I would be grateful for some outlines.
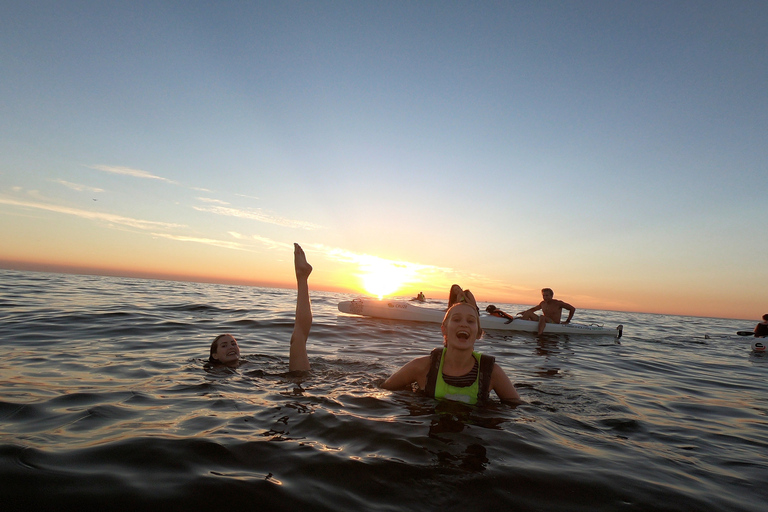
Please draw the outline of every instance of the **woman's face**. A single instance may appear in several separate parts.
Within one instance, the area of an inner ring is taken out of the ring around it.
[[[218,339],[218,342],[215,355],[215,359],[221,363],[227,365],[235,364],[239,361],[240,353],[239,347],[235,338],[230,335],[225,335]]]
[[[461,349],[472,349],[479,336],[480,330],[478,314],[476,308],[468,304],[460,304],[451,308],[446,317],[441,327],[446,346]]]

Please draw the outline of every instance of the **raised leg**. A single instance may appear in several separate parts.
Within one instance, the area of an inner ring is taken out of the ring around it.
[[[294,329],[290,340],[289,361],[289,371],[307,371],[311,368],[308,359],[306,346],[312,323],[312,314],[308,286],[308,278],[313,268],[307,261],[304,251],[298,244],[294,244],[294,261],[297,284],[297,297]]]

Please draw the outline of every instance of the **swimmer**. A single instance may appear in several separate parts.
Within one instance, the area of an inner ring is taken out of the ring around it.
[[[755,327],[754,332],[754,337],[759,338],[764,338],[768,337],[768,314],[764,314],[762,317],[762,322],[758,323]]]
[[[308,278],[312,271],[312,267],[307,261],[304,251],[298,244],[294,244],[294,264],[297,283],[297,297],[294,329],[290,340],[289,359],[289,371],[306,371],[310,370],[306,346],[313,319],[311,309],[308,286]],[[223,334],[216,337],[211,344],[210,350],[209,363],[215,366],[226,366],[234,368],[238,367],[240,363],[240,350],[236,339],[231,334]]]
[[[494,305],[489,305],[485,308],[489,315],[507,319],[506,324],[508,324],[514,321],[514,317],[511,316],[498,308]]]
[[[475,300],[470,290],[463,290],[457,285],[453,285],[449,295],[449,306],[441,326],[444,348],[436,348],[431,355],[416,358],[408,363],[383,382],[382,387],[389,390],[398,390],[412,387],[414,383],[430,397],[443,398],[473,404],[487,400],[492,389],[503,402],[516,405],[523,403],[511,381],[500,366],[495,363],[495,358],[474,351],[475,342],[483,333],[480,324],[479,311]]]

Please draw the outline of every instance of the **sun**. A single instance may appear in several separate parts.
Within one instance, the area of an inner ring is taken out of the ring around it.
[[[396,291],[408,280],[411,272],[403,265],[399,265],[386,261],[381,260],[368,262],[362,269],[361,280],[363,286],[368,293],[381,299],[385,296],[393,294]]]

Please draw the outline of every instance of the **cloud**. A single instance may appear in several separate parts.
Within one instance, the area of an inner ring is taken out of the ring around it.
[[[94,165],[96,166],[88,166],[92,169],[110,173],[132,176],[133,177],[158,180],[172,184],[177,184],[179,183],[163,177],[157,176],[145,171],[126,167],[118,166]]]
[[[251,196],[243,194],[234,194],[237,196],[246,198],[251,199],[259,200],[260,198],[255,196]]]
[[[214,203],[222,205],[229,205],[230,203],[220,200],[211,198],[201,197],[196,198],[200,201],[208,203]]]
[[[100,188],[93,187],[85,185],[73,183],[64,180],[59,179],[55,180],[50,180],[56,183],[63,185],[69,188],[80,192],[85,191],[97,193],[100,192],[104,192],[104,190]]]
[[[310,230],[321,229],[321,226],[305,221],[299,221],[276,216],[263,212],[259,209],[254,209],[244,210],[220,206],[200,207],[195,206],[194,208],[199,211],[213,213],[219,215],[255,220],[261,222],[299,229]]]
[[[264,237],[257,235],[253,235],[252,238],[257,241],[268,246],[271,249],[288,249],[293,250],[293,244],[291,243],[280,242]]]
[[[178,224],[136,219],[108,213],[84,210],[61,206],[17,200],[5,198],[0,198],[0,204],[5,204],[27,208],[31,208],[58,213],[75,216],[91,220],[103,221],[116,224],[128,226],[135,228],[147,230],[160,228],[167,229],[181,228],[186,226]]]
[[[194,237],[182,235],[175,235],[164,233],[151,233],[155,236],[173,240],[183,242],[192,242],[224,248],[238,250],[247,250],[240,244],[236,242],[225,241],[213,239]]]
[[[255,240],[265,245],[269,246],[270,249],[287,249],[293,250],[293,244],[291,243],[280,242],[264,237],[257,235],[246,236],[234,231],[231,231],[227,233],[233,237],[239,240]]]

